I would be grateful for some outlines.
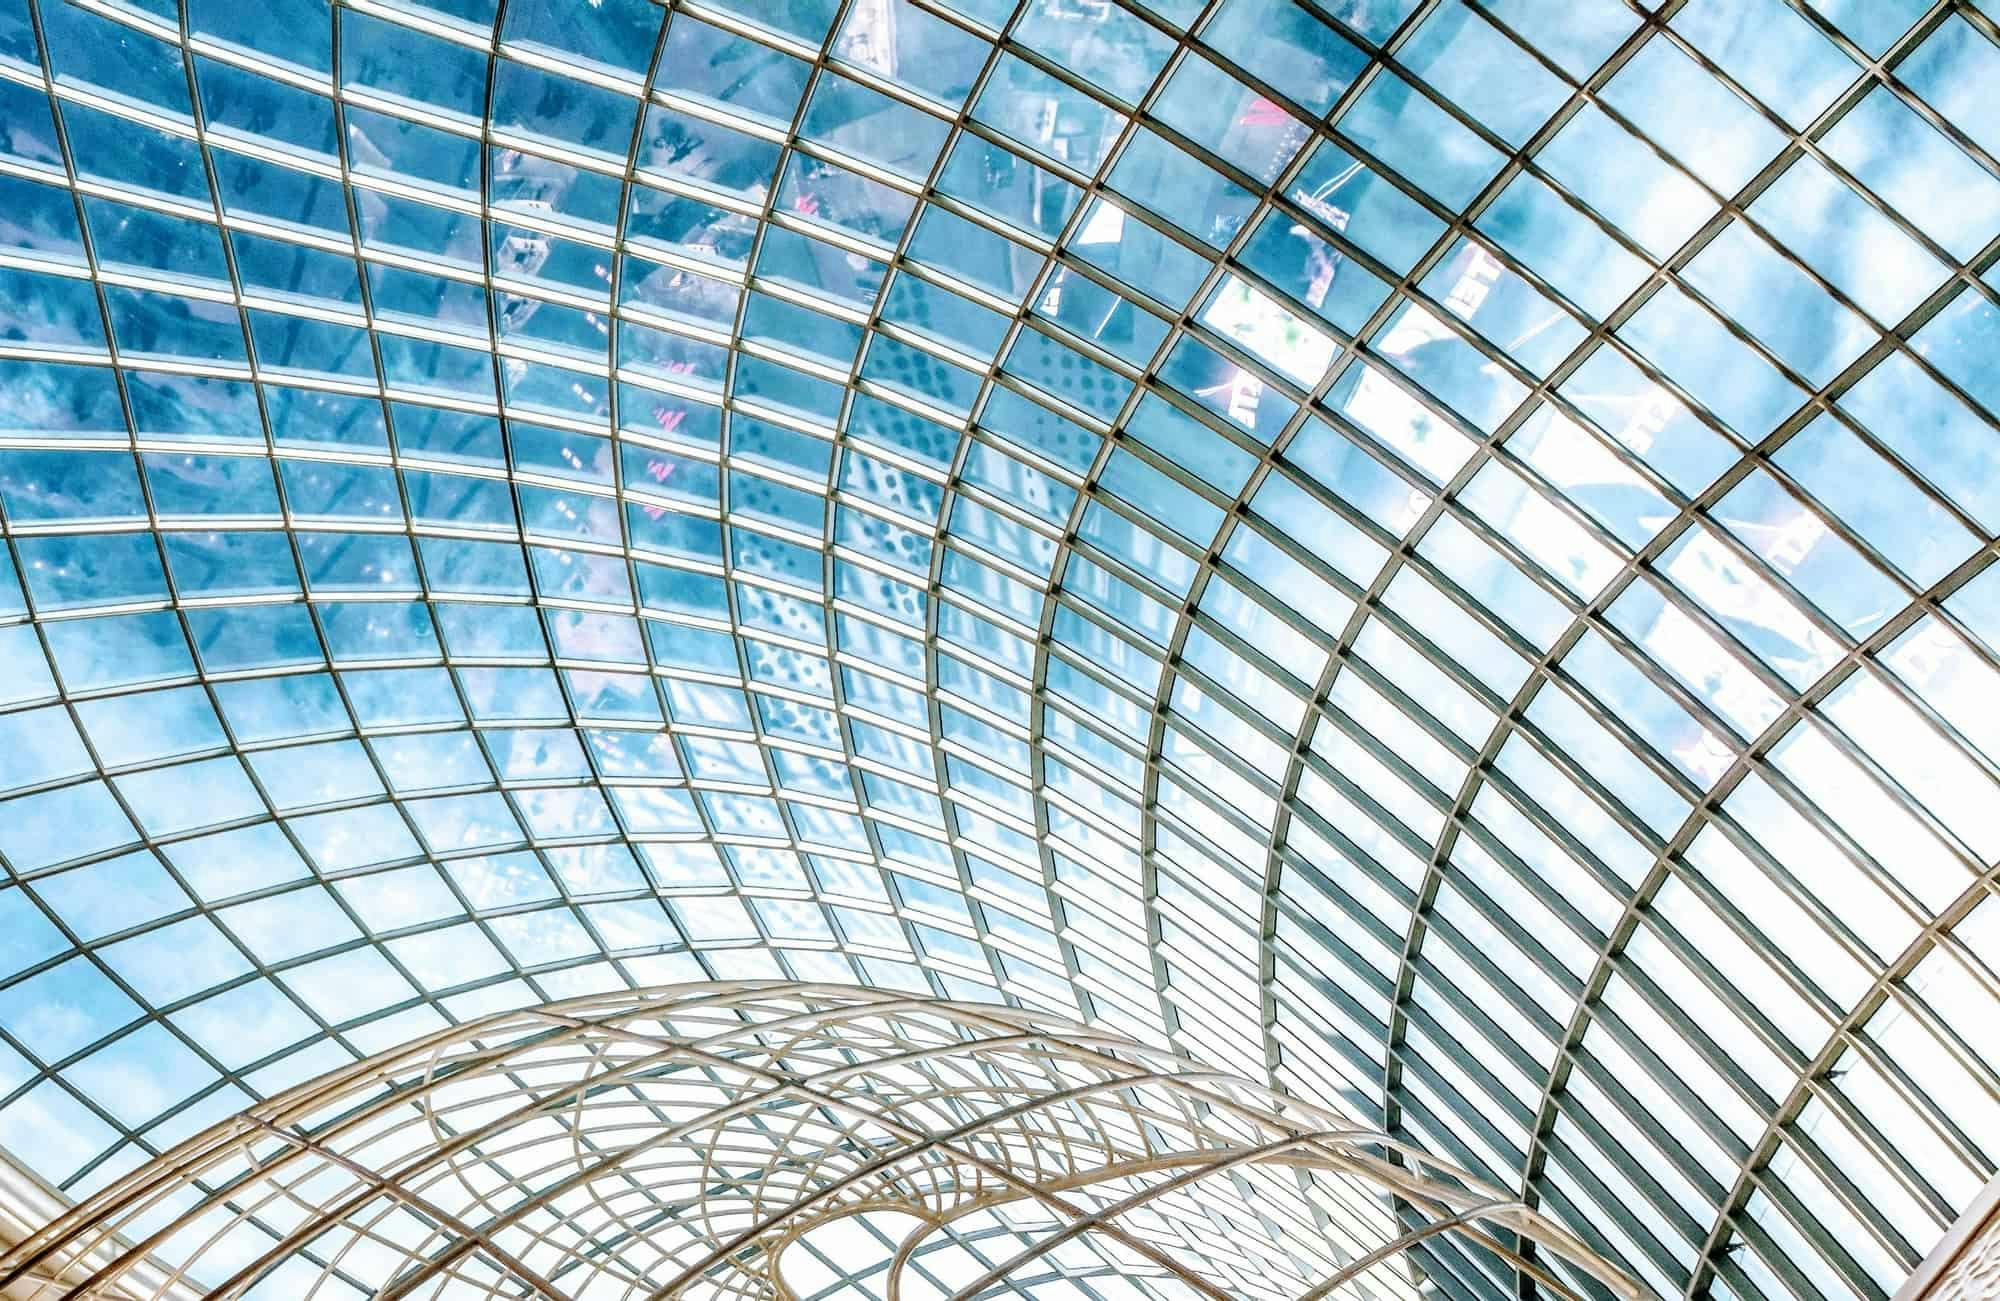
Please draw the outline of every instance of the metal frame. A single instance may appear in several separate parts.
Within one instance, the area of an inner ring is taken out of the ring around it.
[[[2000,1275],[2000,1180],[1989,1184],[1928,1255],[1895,1295],[1895,1301],[1967,1301],[1992,1292]]]
[[[1344,1117],[1096,1030],[1042,1015],[840,987],[753,982],[694,985],[577,1000],[482,1019],[332,1073],[211,1128],[26,1237],[0,1260],[0,1288],[46,1278],[29,1296],[258,1296],[260,1283],[314,1299],[360,1287],[378,1297],[541,1295],[797,1297],[783,1270],[796,1241],[830,1222],[894,1209],[920,1221],[869,1286],[897,1299],[908,1267],[959,1220],[1004,1218],[1021,1224],[1021,1246],[952,1293],[975,1298],[1047,1265],[1069,1243],[1092,1250],[1149,1294],[1154,1280],[1210,1296],[1327,1296],[1354,1286],[1404,1291],[1395,1260],[1417,1241],[1456,1234],[1524,1270],[1560,1297],[1582,1297],[1509,1245],[1517,1236],[1565,1259],[1617,1296],[1643,1296],[1629,1279],[1508,1193]],[[1390,1195],[1427,1215],[1422,1225],[1361,1250],[1312,1240],[1312,1201],[1367,1207]],[[1269,1241],[1216,1239],[1222,1218]],[[285,1226],[282,1235],[248,1230],[262,1220]]]
[[[1971,3],[1939,0],[1896,38],[1866,47],[1804,3],[1766,15],[1773,37],[1839,52],[1852,78],[1809,121],[1792,121],[1731,74],[1693,14],[1624,6],[1626,34],[1577,74],[1478,2],[1409,0],[1390,29],[1350,4],[1300,1],[1367,59],[1323,114],[1207,41],[1224,3],[1105,8],[1151,45],[1153,76],[1129,103],[1030,33],[1038,9],[1017,4],[1003,22],[937,0],[909,0],[908,20],[984,44],[960,104],[837,52],[855,6],[835,3],[818,40],[761,26],[717,0],[660,9],[644,70],[618,74],[513,29],[506,0],[486,28],[404,5],[349,0],[330,9],[330,68],[220,42],[183,10],[171,21],[99,0],[81,6],[167,53],[192,112],[183,118],[50,52],[45,0],[30,6],[40,65],[0,60],[0,79],[193,141],[209,199],[192,207],[80,167],[63,111],[50,126],[55,160],[0,158],[0,172],[66,189],[82,231],[79,258],[0,249],[0,268],[88,279],[107,344],[95,352],[25,333],[0,358],[110,366],[144,515],[113,523],[26,517],[1,491],[0,532],[17,573],[42,538],[143,528],[164,574],[162,598],[45,609],[31,576],[22,614],[37,654],[56,666],[63,624],[132,610],[167,610],[191,648],[199,619],[271,599],[183,586],[168,541],[191,530],[280,529],[343,731],[380,792],[288,806],[245,767],[258,809],[228,822],[158,832],[116,783],[161,764],[120,765],[93,737],[95,703],[189,685],[207,702],[223,742],[167,761],[261,755],[271,765],[302,739],[246,731],[231,705],[240,686],[299,666],[216,668],[113,688],[68,684],[0,706],[0,722],[55,706],[85,764],[22,781],[8,802],[107,778],[103,786],[137,838],[93,854],[10,863],[21,900],[61,943],[0,980],[0,1001],[80,954],[137,1017],[56,1055],[0,1017],[0,1041],[27,1065],[0,1076],[0,1117],[43,1087],[111,1135],[86,1162],[51,1172],[71,1194],[169,1146],[145,1132],[236,1090],[263,1095],[291,1081],[309,1044],[348,1058],[382,1038],[607,985],[644,987],[664,979],[825,974],[941,995],[1000,995],[1232,1064],[1322,1101],[1361,1096],[1390,1132],[1510,1184],[1598,1248],[1690,1298],[1719,1282],[1732,1293],[1885,1294],[1994,1168],[1995,1063],[1981,1054],[1981,1008],[2000,1007],[1994,870],[1912,774],[1914,740],[1872,741],[1834,718],[1848,684],[1863,684],[1984,782],[2000,779],[2000,754],[1964,699],[1934,695],[1896,649],[1914,629],[1932,630],[1965,672],[2000,673],[2000,636],[1978,611],[1995,522],[1966,505],[1961,485],[1910,478],[1901,489],[1968,537],[1928,586],[1893,572],[1893,527],[1816,501],[1781,451],[1818,419],[1831,419],[1895,476],[1893,430],[1869,430],[1848,395],[1885,361],[1911,368],[1993,432],[1973,392],[1918,338],[1943,313],[1997,301],[1991,236],[1969,258],[1842,163],[1837,132],[1870,96],[1888,97],[1990,179],[1993,141],[1961,111],[1915,89],[1938,50],[2000,35]],[[536,668],[563,697],[559,719],[583,766],[557,778],[503,778],[509,719],[482,717],[471,676],[522,661],[452,648],[365,667],[438,667],[485,775],[444,795],[492,795],[515,825],[494,846],[430,842],[409,784],[384,747],[442,726],[403,717],[384,724],[360,697],[362,664],[341,659],[304,544],[326,531],[410,538],[410,567],[381,610],[417,610],[433,629],[446,602],[536,613]],[[612,613],[638,638],[646,691],[685,680],[826,711],[836,732],[712,722],[651,698],[682,743],[719,740],[750,746],[756,771],[628,776],[583,742],[586,729],[641,737],[663,729],[603,715],[568,675],[606,666],[559,639],[555,619]],[[244,150],[243,133],[213,127],[203,79],[239,69],[323,101],[334,125],[330,163],[265,142],[255,156],[338,181],[347,231],[336,238],[253,216],[223,198],[217,150]],[[1873,320],[1848,291],[1774,236],[1758,199],[1800,159],[1819,167],[1939,266],[1937,284],[1897,321]],[[352,304],[300,304],[247,285],[231,238],[220,239],[227,288],[105,264],[90,205],[107,198],[219,228],[340,254],[358,269]],[[196,449],[379,468],[394,480],[393,523],[310,518],[274,472],[279,515],[265,520],[163,518],[138,458]],[[1860,321],[1872,340],[1818,385],[1700,292],[1689,269],[1737,228]],[[1778,149],[1732,194],[1650,139],[1625,93],[1634,62],[1667,53],[1777,132]],[[386,806],[417,851],[355,867],[315,865],[309,878],[205,897],[175,861],[177,846],[271,824],[311,864],[303,819]],[[1571,192],[1542,159],[1584,112],[1626,131],[1632,153],[1693,186],[1710,215],[1673,249],[1650,248]],[[1770,430],[1730,430],[1627,328],[1665,288],[1686,295],[1755,360],[1800,393]],[[300,448],[272,415],[280,384],[497,416],[500,464],[449,463],[402,444]],[[388,193],[466,217],[484,341],[377,309],[378,269],[445,276],[370,234],[363,197]],[[1875,573],[1898,607],[1853,635],[1735,528],[1724,499],[1768,478],[1798,517]],[[1498,160],[1463,204],[1434,197],[1342,124],[1390,73]],[[788,122],[757,119],[660,85],[673,22],[706,22],[802,62],[802,86]],[[1596,424],[1574,378],[1594,356],[1634,365],[1658,399],[1686,406],[1729,463],[1688,491]],[[1194,57],[1222,67],[1295,128],[1304,144],[1268,177],[1205,148],[1157,117],[1176,69]],[[1488,219],[1519,177],[1640,263],[1626,297],[1599,318],[1551,281],[1562,270],[1501,241]],[[1463,240],[1567,313],[1582,331],[1569,354],[1538,372],[1425,286]],[[479,124],[361,87],[343,61],[346,23],[394,25],[485,60]],[[1439,224],[1427,252],[1387,264],[1292,193],[1312,145],[1333,141]],[[497,851],[529,854],[550,896],[521,904],[475,897],[453,870],[432,873],[457,912],[439,920],[372,926],[340,883],[432,863],[449,868]],[[503,59],[636,106],[622,160],[494,124]],[[133,358],[117,336],[112,295],[133,287],[225,298],[244,333],[244,363]],[[1832,648],[1803,685],[1760,657],[1744,621],[1668,572],[1675,548],[1701,538],[1733,573],[1770,584],[1785,614]],[[719,488],[706,506],[630,488],[631,474],[580,485],[516,457],[524,425],[604,438],[617,454],[716,460]],[[729,121],[781,148],[760,194],[723,194],[645,158],[655,105]],[[1456,21],[1529,60],[1559,87],[1559,107],[1516,143],[1468,107],[1479,89],[1423,42]],[[1385,294],[1353,331],[1246,263],[1266,214],[1309,228]],[[1965,870],[1955,897],[1936,899],[1785,755],[1803,737],[1852,765],[1862,785]],[[1003,91],[1002,53],[1119,123],[1083,169],[1022,145],[981,99]],[[1204,214],[1149,212],[1109,177],[1141,126],[1249,196],[1226,236],[1192,230]],[[1635,545],[1521,448],[1548,411],[1664,502],[1665,516]],[[163,1028],[209,1077],[160,1115],[133,1122],[82,1082],[85,1063],[141,1025]],[[1460,348],[1522,395],[1484,427],[1406,375],[1382,341],[1412,306],[1457,330]],[[435,194],[351,158],[350,108],[478,140],[478,194]],[[250,381],[261,438],[187,444],[140,422],[132,388],[142,370]],[[937,156],[876,165],[807,121],[817,87],[832,71],[941,127]],[[159,861],[187,906],[97,935],[55,898],[63,874],[140,849]],[[1706,691],[1620,620],[1618,601],[1645,592],[1776,704],[1760,732],[1741,731]],[[170,1002],[152,1000],[123,971],[112,946],[190,919],[218,922],[239,973]],[[757,463],[748,482],[775,483],[825,500],[815,529],[751,516],[733,495],[740,421],[759,418],[824,440],[820,477]],[[1203,261],[1183,303],[1125,284],[1078,248],[1095,199],[1120,199],[1126,220]],[[1240,281],[1331,342],[1333,359],[1311,385],[1203,320],[1211,292]],[[1059,224],[944,193],[947,160],[962,141],[1005,150],[1077,190]],[[1616,571],[1589,594],[1537,561],[1518,521],[1487,519],[1473,486],[1504,468]],[[893,238],[866,237],[780,204],[780,179],[807,160],[836,165],[910,204]],[[1839,989],[1694,860],[1699,845],[1726,842],[1808,917],[1860,985]],[[351,320],[362,327],[370,378],[301,375],[267,365],[251,312]],[[617,190],[599,224],[506,209],[494,193],[495,149],[525,150]],[[1442,483],[1338,402],[1364,363],[1469,455]],[[753,231],[739,266],[722,266],[633,233],[642,188],[736,213]],[[293,1007],[307,1035],[246,1063],[188,1027],[198,1004],[252,985]],[[272,958],[234,930],[227,908],[319,889],[356,934],[326,947]],[[1184,338],[1297,407],[1276,429],[1245,429],[1174,385],[1169,359]],[[1160,331],[1142,361],[1065,332],[1039,304],[1059,276],[1120,295]],[[1420,499],[1397,531],[1305,467],[1315,415]],[[1693,773],[1664,746],[1651,718],[1591,685],[1584,652],[1605,645],[1627,680],[1667,701],[1727,750],[1726,764]],[[503,219],[597,251],[603,295],[501,273],[493,227]],[[287,988],[316,962],[371,954],[414,992],[352,1015],[328,1015]],[[1113,410],[1041,387],[1005,361],[1024,330],[1037,329],[1132,388]],[[744,336],[753,292],[861,329],[852,359],[838,364]],[[933,209],[1011,242],[1013,296],[971,282],[917,245]],[[456,594],[434,573],[419,538],[494,538],[521,547],[522,587]],[[737,290],[727,327],[676,320],[636,291],[631,257],[719,277]],[[484,350],[485,400],[393,382],[384,340],[418,339]],[[1622,797],[1612,774],[1541,721],[1560,704],[1603,730],[1683,812],[1660,826]],[[891,318],[898,277],[997,314],[989,357]],[[709,453],[627,427],[620,381],[730,413]],[[762,260],[769,234],[880,265],[864,301],[780,279]],[[1157,397],[1250,464],[1234,489],[1133,435]],[[418,516],[410,474],[502,485],[515,525],[499,531]],[[972,395],[961,411],[867,374],[873,339],[964,369]],[[1115,459],[1140,462],[1221,514],[1206,538],[1109,487]],[[1902,947],[1865,934],[1880,919],[1824,885],[1799,845],[1772,834],[1792,818],[1878,890]],[[499,957],[494,975],[440,983],[405,960],[403,945],[466,924]],[[615,801],[580,825],[537,824],[543,804],[639,789],[686,800],[684,831],[637,825]],[[712,561],[673,558],[636,537],[634,510],[663,508],[719,523],[725,540]],[[946,458],[899,451],[857,428],[862,396],[933,422],[957,441]],[[520,337],[504,302],[596,312],[601,357]],[[1380,555],[1363,570],[1267,513],[1285,483]],[[780,410],[740,380],[745,363],[793,362],[837,394],[827,412]],[[616,511],[616,531],[590,540],[534,532],[533,494],[561,491]],[[625,323],[717,348],[722,370],[701,382],[647,368]],[[992,404],[1023,397],[1102,439],[1067,461],[1011,427]],[[729,633],[734,668],[668,666],[644,650],[649,626]],[[724,605],[687,615],[643,594],[641,564],[724,583]],[[511,395],[518,367],[555,367],[602,401],[564,416]],[[734,536],[808,543],[819,550],[819,589],[744,562]],[[1236,549],[1252,537],[1350,605],[1344,619],[1243,564]],[[1191,577],[1176,587],[1086,535],[1110,511]],[[975,460],[1001,456],[1074,497],[1067,511],[1007,499]],[[594,846],[653,847],[623,881],[564,879],[558,856]],[[894,523],[930,548],[917,569],[838,532],[843,513]],[[528,547],[623,574],[624,592],[565,592],[547,583]],[[1122,637],[1159,668],[1148,687],[1078,646],[1072,622]],[[917,624],[841,593],[847,574],[905,582],[923,601]],[[1156,603],[1164,623],[1142,629],[1092,596],[1083,561]],[[774,591],[822,609],[825,638],[772,629],[747,606]],[[846,475],[863,458],[931,494],[929,507],[868,497]],[[958,523],[962,500],[1048,553],[1040,570]],[[833,621],[905,630],[922,663],[885,665]],[[1520,671],[1498,686],[1443,639],[1462,620]],[[961,610],[1018,639],[1019,662],[985,658],[946,625]],[[1630,947],[1664,954],[1739,1025],[1684,1004]],[[714,896],[746,900],[746,931],[691,930],[677,909]],[[850,694],[847,669],[912,692],[921,716],[898,718]],[[1491,593],[1540,592],[1563,626],[1537,641]],[[1212,667],[1254,673],[1296,706],[1296,722],[1269,717]],[[1027,606],[1006,607],[951,574],[970,559],[1021,585]],[[588,947],[541,961],[508,946],[522,928],[566,929]],[[667,905],[650,943],[607,931],[605,907]],[[1444,540],[1474,538],[1508,577],[1472,588]],[[947,686],[941,648],[999,685],[987,703]],[[862,727],[922,747],[917,771],[869,755]],[[833,775],[815,790],[787,786],[780,756],[810,756]],[[1794,1001],[1825,1025],[1798,1043],[1767,1002]],[[682,853],[779,852],[686,876]],[[0,436],[0,451],[86,446],[25,429]],[[786,655],[825,684],[771,682],[757,665]],[[1725,1046],[1746,1035],[1783,1078],[1761,1079]],[[1345,711],[1356,691],[1396,716],[1394,732]],[[1216,613],[1230,582],[1266,623]],[[1938,1056],[1924,1069],[1887,1037],[1913,1033]],[[752,794],[770,820],[755,826],[723,802]],[[1531,1281],[1455,1277],[1467,1294]],[[1635,871],[1611,859],[1607,838],[1649,861]],[[771,917],[794,908],[818,928],[786,929]],[[1311,648],[1316,673],[1272,639]]]

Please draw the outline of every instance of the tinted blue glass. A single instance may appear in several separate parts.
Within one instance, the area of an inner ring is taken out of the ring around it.
[[[139,3],[0,12],[0,576],[0,1146],[75,1194],[260,1095],[443,1023],[589,991],[709,977],[848,979],[1083,1017],[1365,1117],[1550,1209],[1659,1293],[1888,1295],[1994,1172],[1997,930],[1978,893],[1992,866],[1995,730],[1993,277],[1979,261],[2000,219],[1980,90],[1999,57],[1973,12],[1701,0],[1647,19],[1630,5],[1390,0],[867,0],[662,6],[648,1],[219,6]],[[1452,1297],[1521,1292],[1520,1270],[1422,1242],[1422,1282]],[[1079,1240],[1065,1276],[1087,1291],[1126,1267]]]

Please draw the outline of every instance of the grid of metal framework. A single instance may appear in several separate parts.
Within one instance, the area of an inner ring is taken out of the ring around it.
[[[1104,1032],[1042,1014],[839,987],[762,982],[603,995],[484,1018],[346,1067],[230,1118],[113,1184],[0,1257],[0,1288],[40,1279],[21,1296],[376,1298],[623,1297],[800,1301],[840,1298],[1060,1296],[1059,1279],[1078,1276],[1129,1300],[1417,1296],[1400,1254],[1417,1242],[1453,1237],[1534,1279],[1553,1296],[1585,1301],[1564,1274],[1631,1301],[1642,1291],[1518,1198],[1355,1121]],[[1390,1221],[1390,1196],[1417,1213],[1407,1231]]]
[[[1572,0],[345,0],[0,2],[0,1148],[78,1196],[256,1098],[453,1021],[595,991],[709,977],[850,981],[1073,1014],[1333,1102],[1523,1195],[1666,1295],[1880,1297],[1895,1287],[2000,1160],[1996,773],[2000,750],[2000,386],[1995,22],[1960,0]],[[1516,1282],[1439,1248],[1431,1263],[1451,1295],[1510,1294]]]

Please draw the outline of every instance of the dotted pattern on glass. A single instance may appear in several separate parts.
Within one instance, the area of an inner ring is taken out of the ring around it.
[[[1961,0],[1577,0],[704,0],[6,1],[0,4],[0,1000],[0,1147],[78,1197],[216,1118],[346,1061],[493,1010],[677,979],[852,981],[1077,1016],[1340,1105],[1522,1196],[1664,1295],[1886,1297],[2000,1161],[1995,797],[2000,757],[1999,431],[2000,137],[1979,93],[2000,71],[1995,21]],[[1513,1295],[1513,1272],[1437,1243],[1425,1265],[1450,1295]]]

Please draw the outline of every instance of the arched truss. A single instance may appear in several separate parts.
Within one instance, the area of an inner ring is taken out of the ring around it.
[[[914,1226],[880,1258],[833,1262],[878,1297],[1037,1295],[1037,1281],[1112,1275],[1120,1295],[1155,1298],[1416,1296],[1406,1248],[1445,1233],[1494,1256],[1556,1297],[1642,1296],[1635,1284],[1517,1198],[1348,1118],[1100,1031],[1040,1014],[844,987],[737,981],[597,996],[487,1017],[339,1070],[240,1113],[111,1185],[0,1257],[0,1285],[26,1296],[421,1301],[476,1297],[796,1300],[787,1254],[801,1237],[851,1215]],[[958,1251],[948,1274],[924,1266],[930,1251]]]
[[[1967,0],[0,0],[0,1149],[67,1198],[85,1198],[209,1123],[344,1062],[502,1008],[687,980],[789,978],[1026,1001],[1330,1100],[1519,1194],[1671,1297],[1883,1301],[2000,1166],[2000,599],[2000,174],[2000,9]],[[1516,1281],[1465,1272],[1461,1295],[1515,1295]]]

